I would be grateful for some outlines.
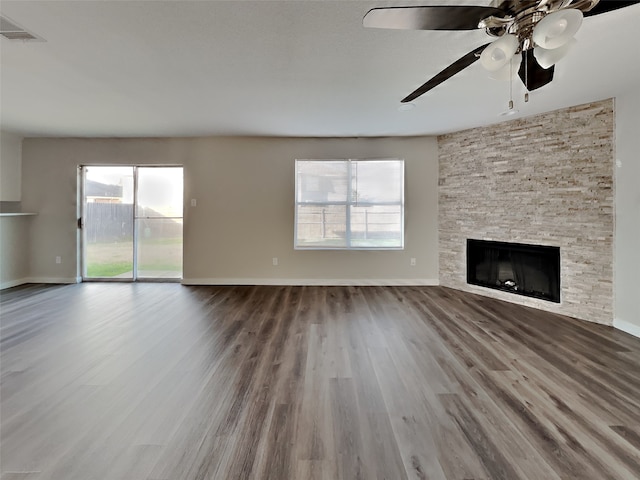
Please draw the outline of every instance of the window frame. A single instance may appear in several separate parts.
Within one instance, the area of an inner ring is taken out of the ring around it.
[[[295,159],[295,168],[294,187],[295,191],[294,208],[294,250],[330,250],[351,251],[355,250],[376,251],[399,251],[404,250],[405,244],[405,160],[401,158],[345,159],[337,159]],[[364,246],[360,245],[354,246],[351,229],[351,207],[374,207],[377,206],[400,206],[400,246]],[[354,163],[373,162],[391,162],[400,162],[400,181],[401,193],[399,202],[363,202],[352,199],[352,173]],[[299,165],[303,162],[345,162],[347,166],[347,192],[345,201],[313,201],[299,202]],[[326,246],[312,245],[304,246],[298,245],[298,218],[299,206],[345,206],[345,245],[337,246],[324,245]]]

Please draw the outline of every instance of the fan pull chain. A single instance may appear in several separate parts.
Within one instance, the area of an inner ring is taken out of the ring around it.
[[[531,51],[527,51],[525,55],[525,60],[524,58],[525,64],[525,87],[526,89],[524,97],[525,104],[529,101],[528,82],[528,66],[529,52]]]
[[[509,110],[513,110],[514,106],[513,97],[513,63],[511,60],[509,68],[510,69],[509,80],[509,88],[510,86],[509,95]]]

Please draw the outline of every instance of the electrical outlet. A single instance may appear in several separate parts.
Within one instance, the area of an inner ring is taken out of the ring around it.
[[[278,257],[274,257],[273,256],[272,261],[273,266],[278,266],[279,260],[278,262]]]
[[[197,205],[197,199],[193,198],[192,200],[191,198],[191,207],[196,207]]]
[[[60,264],[62,263],[61,256],[56,256],[55,258],[55,262],[56,264]]]
[[[410,265],[412,266],[416,266],[417,262],[416,263],[416,258],[411,258],[410,261]]]

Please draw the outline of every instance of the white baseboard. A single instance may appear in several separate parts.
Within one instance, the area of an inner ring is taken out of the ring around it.
[[[25,283],[34,283],[57,284],[73,284],[82,282],[80,277],[29,277]]]
[[[185,278],[180,282],[185,285],[276,285],[299,286],[439,286],[439,279],[293,279],[271,278]],[[81,277],[71,277],[67,278],[59,277],[30,277],[28,278],[8,281],[0,284],[0,289],[5,289],[29,283],[70,284],[83,282]]]
[[[183,278],[181,282],[184,285],[276,285],[299,286],[435,286],[439,285],[438,279],[313,279],[269,278]]]
[[[640,325],[618,319],[614,319],[613,323],[613,327],[636,337],[640,338]]]
[[[24,278],[22,279],[12,280],[0,283],[0,290],[22,285],[28,283],[30,283],[28,278]]]

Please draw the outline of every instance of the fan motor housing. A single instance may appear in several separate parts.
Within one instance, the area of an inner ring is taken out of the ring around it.
[[[565,8],[572,8],[579,9],[586,12],[592,9],[598,4],[600,0],[493,0],[490,6],[504,11],[515,17],[526,10],[530,9],[534,9],[546,14],[553,11]]]
[[[502,10],[508,13],[514,17],[518,15],[518,13],[528,9],[535,8],[537,9],[541,1],[539,0],[525,0],[521,1],[517,0],[492,0],[491,7],[497,8]]]
[[[502,18],[490,17],[483,20],[479,26],[485,28],[487,35],[499,37],[507,33],[517,35],[520,43],[519,51],[534,48],[531,38],[533,30],[537,23],[549,13],[566,8],[574,8],[585,11],[591,10],[600,0],[493,0],[491,6],[504,11],[508,15]]]

